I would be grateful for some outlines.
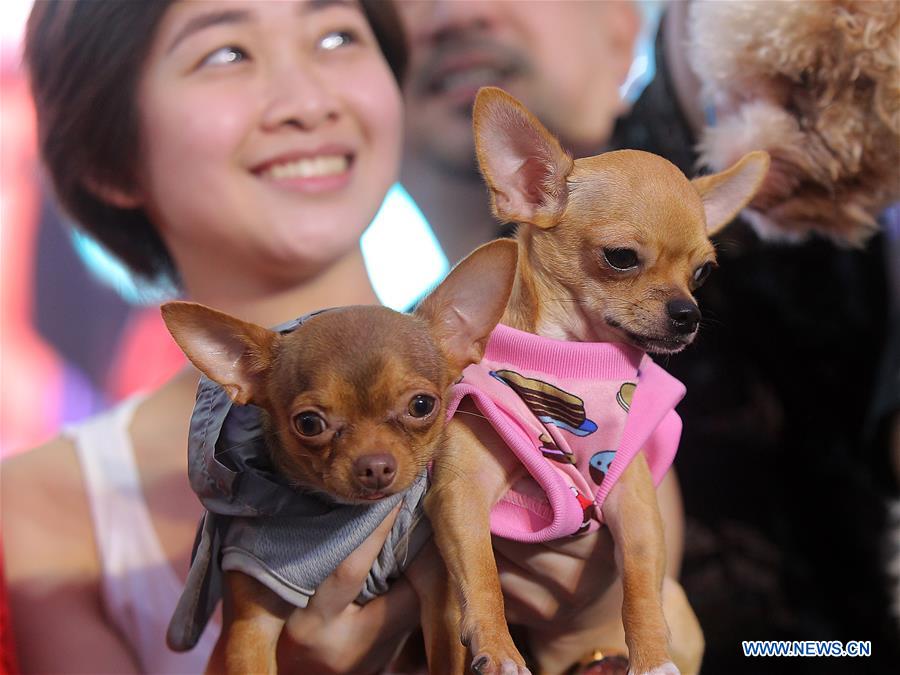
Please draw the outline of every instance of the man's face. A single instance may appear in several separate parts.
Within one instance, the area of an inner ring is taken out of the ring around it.
[[[608,139],[615,117],[625,110],[618,91],[629,70],[640,17],[631,2],[599,0],[398,0],[398,6],[411,42],[410,67],[405,89],[409,151],[454,172],[475,171],[470,111],[478,88],[488,85],[500,86],[524,102],[575,154],[595,154]]]

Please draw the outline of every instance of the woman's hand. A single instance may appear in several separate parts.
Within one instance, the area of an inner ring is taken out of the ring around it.
[[[279,642],[278,657],[279,666],[288,672],[319,673],[368,673],[381,671],[394,656],[406,637],[419,624],[419,607],[417,598],[409,582],[403,577],[394,582],[388,592],[361,606],[354,603],[367,576],[392,527],[398,511],[399,505],[360,547],[356,550],[321,584],[305,609],[295,610],[288,620]]]

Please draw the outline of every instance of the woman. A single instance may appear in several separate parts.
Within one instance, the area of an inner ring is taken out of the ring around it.
[[[376,303],[357,243],[398,172],[402,107],[397,82],[406,58],[389,3],[309,0],[293,2],[37,2],[29,22],[25,51],[38,113],[41,150],[60,201],[78,222],[145,280],[174,283],[184,296],[263,325],[273,325],[323,306]],[[14,629],[23,672],[200,672],[216,638],[214,625],[194,651],[175,655],[164,648],[164,631],[186,575],[200,505],[187,484],[185,442],[197,381],[196,372],[186,371],[152,394],[132,400],[3,466],[3,537]],[[391,603],[377,600],[361,609],[343,599],[381,544],[376,542],[334,576],[333,591],[291,623],[298,640],[288,658],[344,669],[361,659],[374,666],[384,663],[416,618],[414,596],[402,580],[390,591]]]

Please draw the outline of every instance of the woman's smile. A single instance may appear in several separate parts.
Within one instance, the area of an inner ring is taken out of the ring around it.
[[[251,170],[254,174],[268,183],[280,188],[308,193],[329,192],[344,189],[351,182],[355,157],[355,152],[344,146],[332,145],[323,147],[311,152],[296,152],[284,154],[256,166]]]

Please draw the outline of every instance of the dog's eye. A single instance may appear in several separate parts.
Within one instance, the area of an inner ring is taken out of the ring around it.
[[[319,414],[312,412],[304,412],[294,416],[294,425],[300,435],[307,437],[312,437],[317,436],[325,431],[327,426],[324,420]]]
[[[639,263],[637,254],[634,250],[626,248],[603,248],[603,254],[606,262],[613,268],[619,271],[625,271],[635,268]]]
[[[696,269],[693,275],[693,285],[694,289],[698,288],[705,282],[713,268],[712,263],[707,262]]]
[[[413,397],[408,406],[408,411],[411,416],[415,418],[423,418],[428,416],[433,410],[435,406],[435,400],[433,397],[422,394],[420,394]]]

